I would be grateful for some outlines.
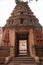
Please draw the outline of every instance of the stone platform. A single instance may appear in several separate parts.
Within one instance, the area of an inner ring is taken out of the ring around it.
[[[29,57],[16,57],[12,59],[11,59],[7,65],[36,65],[36,63],[34,59],[35,58]]]

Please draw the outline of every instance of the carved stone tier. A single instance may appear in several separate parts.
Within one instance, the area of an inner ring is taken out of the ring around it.
[[[11,14],[11,15],[7,21],[5,27],[14,27],[19,26],[17,27],[22,26],[35,27],[41,27],[41,25],[39,23],[38,18],[37,20],[36,15],[35,17],[29,6],[27,6],[29,5],[23,2],[22,2],[18,4],[17,4],[14,9],[12,13]]]

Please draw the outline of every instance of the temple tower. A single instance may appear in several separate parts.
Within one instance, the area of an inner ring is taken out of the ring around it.
[[[39,22],[39,21],[36,17],[36,15],[35,17],[33,13],[30,8],[31,7],[29,7],[27,2],[25,2],[21,1],[23,2],[18,2],[15,7],[12,13],[11,12],[11,16],[9,18],[6,22],[5,26],[3,28],[3,35],[2,42],[2,46],[6,47],[10,47],[10,56],[17,57],[36,57],[35,46],[39,46],[43,45],[43,40],[42,31],[42,27]]]

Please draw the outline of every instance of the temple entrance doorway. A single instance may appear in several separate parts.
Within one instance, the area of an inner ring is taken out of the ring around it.
[[[19,40],[19,55],[27,55],[27,40]]]
[[[28,56],[29,54],[28,55],[29,51],[29,50],[28,37],[28,33],[16,33],[16,44],[15,42],[16,49],[15,50],[16,54],[14,55],[19,56]]]

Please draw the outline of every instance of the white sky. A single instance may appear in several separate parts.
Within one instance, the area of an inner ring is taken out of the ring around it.
[[[16,5],[14,0],[0,0],[0,26],[4,26],[6,22],[6,21],[9,17],[13,10],[15,6]],[[36,2],[35,0],[30,3],[29,4],[30,8],[34,13],[34,15],[38,18],[41,25],[43,26],[43,0],[40,0]],[[27,0],[23,0],[25,1]]]

